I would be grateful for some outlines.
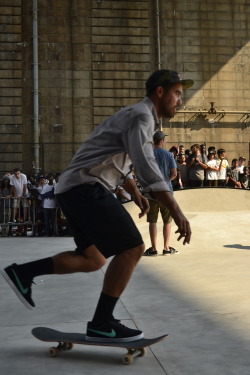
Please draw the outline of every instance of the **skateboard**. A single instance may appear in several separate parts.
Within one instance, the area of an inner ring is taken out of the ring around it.
[[[76,344],[98,346],[120,347],[126,349],[127,349],[127,353],[122,358],[122,362],[127,365],[132,364],[135,357],[143,357],[146,353],[146,347],[156,343],[163,340],[168,336],[167,334],[154,338],[150,339],[144,338],[134,341],[126,342],[98,342],[86,340],[86,335],[79,333],[68,333],[59,331],[45,327],[35,327],[31,332],[34,337],[42,341],[49,342],[57,342],[59,346],[49,348],[49,355],[52,357],[56,357],[59,353],[61,351],[69,350],[73,349],[73,345]]]

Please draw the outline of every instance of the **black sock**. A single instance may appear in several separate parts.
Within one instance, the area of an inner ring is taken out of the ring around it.
[[[53,274],[54,266],[53,260],[50,256],[49,258],[45,258],[40,260],[35,261],[19,265],[18,264],[18,269],[23,277],[28,280],[32,280],[34,277],[47,274]]]
[[[112,320],[113,318],[113,311],[117,302],[119,298],[115,297],[109,296],[103,293],[101,293],[96,309],[92,322],[94,325],[98,326],[108,322]]]

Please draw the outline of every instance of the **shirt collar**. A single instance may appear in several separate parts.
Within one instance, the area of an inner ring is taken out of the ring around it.
[[[154,105],[152,101],[147,97],[146,96],[143,100],[143,101],[149,108],[153,115],[155,122],[155,130],[159,128],[160,128],[160,122]]]

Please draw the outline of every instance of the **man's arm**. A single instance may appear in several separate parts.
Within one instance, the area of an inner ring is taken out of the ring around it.
[[[183,244],[190,243],[191,235],[191,230],[189,222],[184,215],[176,201],[170,192],[165,191],[159,192],[154,192],[156,191],[150,193],[157,199],[157,200],[168,208],[172,217],[177,225],[178,229],[175,233],[179,233],[178,242],[183,236],[184,238]]]
[[[27,184],[24,184],[23,187],[22,197],[25,197],[26,196]]]
[[[170,173],[169,180],[171,181],[177,177],[177,168],[172,168],[170,169]]]
[[[124,185],[123,186],[124,188],[131,196],[136,205],[141,209],[141,213],[139,214],[139,218],[143,217],[143,216],[149,212],[149,204],[147,199],[143,196],[141,194],[139,190],[136,185],[135,181],[132,179],[127,179]]]

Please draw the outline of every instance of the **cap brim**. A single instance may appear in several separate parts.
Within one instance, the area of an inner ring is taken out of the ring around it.
[[[194,81],[192,80],[186,79],[188,80],[184,80],[178,81],[182,84],[183,88],[183,89],[187,89],[193,86],[194,85]]]

